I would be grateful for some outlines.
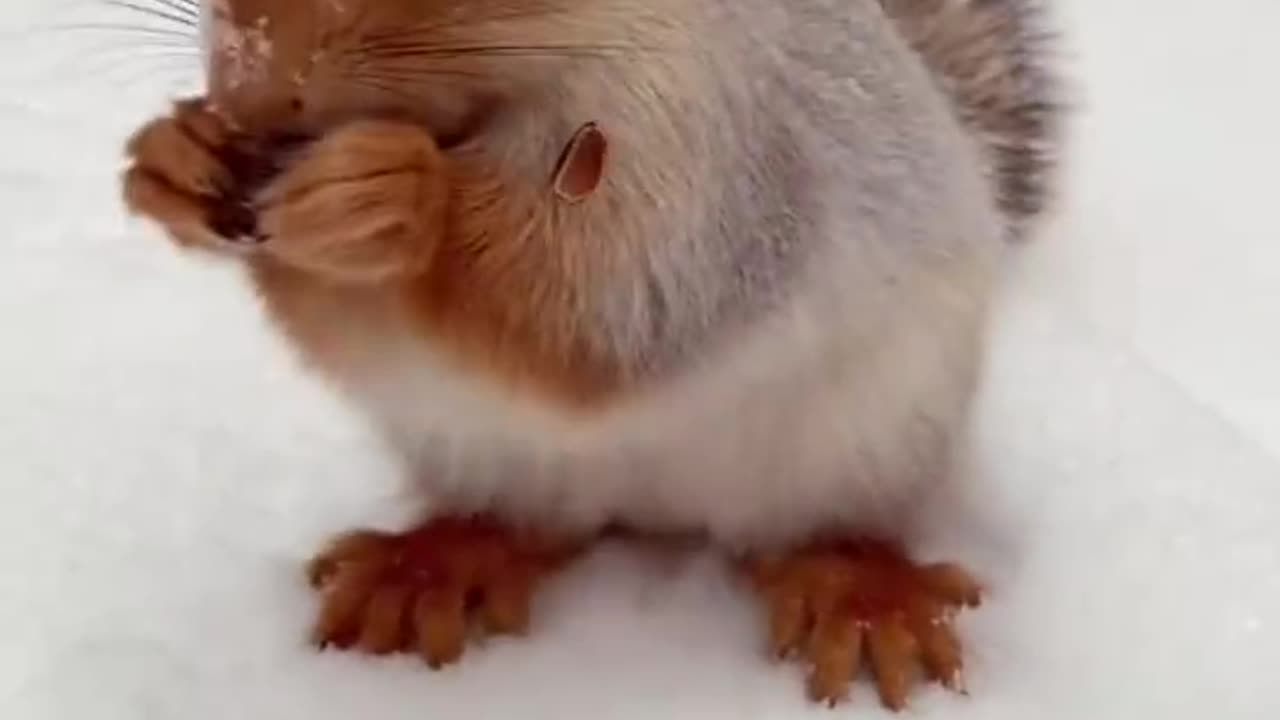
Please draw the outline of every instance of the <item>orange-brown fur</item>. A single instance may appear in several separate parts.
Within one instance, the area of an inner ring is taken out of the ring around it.
[[[543,178],[502,176],[480,153],[464,145],[442,151],[437,141],[461,133],[516,83],[507,65],[502,73],[488,72],[484,57],[431,58],[424,63],[438,66],[430,97],[405,98],[360,80],[361,64],[314,62],[317,48],[331,49],[338,58],[361,47],[368,33],[419,27],[429,29],[431,42],[472,44],[494,20],[538,14],[527,2],[478,4],[377,1],[293,4],[238,0],[213,4],[213,22],[246,28],[211,46],[209,97],[180,104],[172,118],[152,122],[128,148],[136,166],[125,174],[125,198],[133,210],[162,222],[184,244],[218,245],[207,229],[218,195],[232,182],[219,153],[237,135],[254,139],[281,133],[307,134],[318,139],[256,198],[265,251],[252,257],[253,276],[271,311],[315,363],[329,364],[324,328],[333,318],[308,311],[307,295],[341,286],[369,307],[396,308],[370,323],[411,322],[420,324],[434,347],[471,373],[483,373],[510,391],[533,394],[570,410],[596,407],[621,393],[629,378],[617,359],[584,338],[583,297],[593,281],[621,262],[607,238],[589,238],[564,230],[561,214],[572,211],[552,191],[555,157],[548,157]],[[257,27],[270,28],[270,60],[237,50],[260,40]],[[399,76],[422,70],[423,61],[385,62],[380,72]],[[420,44],[422,35],[408,34],[390,47]],[[309,74],[306,89],[295,81],[301,71]]]
[[[417,127],[385,120],[350,124],[318,142],[262,195],[261,228],[270,239],[269,252],[254,261],[254,278],[272,311],[315,363],[326,365],[325,333],[307,326],[328,319],[310,311],[304,300],[309,291],[350,293],[368,307],[381,306],[389,313],[404,312],[465,368],[491,372],[512,390],[532,392],[578,409],[599,404],[623,389],[623,376],[614,360],[591,351],[578,335],[574,298],[564,292],[590,252],[592,264],[610,252],[606,242],[583,248],[583,241],[557,233],[557,212],[549,178],[546,187],[514,187],[464,150],[443,156],[429,135]],[[187,131],[192,125],[211,126],[211,115],[194,103],[179,104],[174,116],[148,125],[129,146],[136,164],[125,175],[125,197],[132,210],[163,222],[184,242],[198,244],[219,188],[229,181],[215,149],[201,143],[227,140],[228,133]],[[368,321],[386,322],[386,315]]]
[[[374,193],[386,200],[416,198],[423,215],[418,223],[387,218],[381,225],[401,229],[391,237],[376,231],[363,236],[364,242],[402,250],[388,259],[400,263],[397,281],[381,287],[363,286],[358,292],[386,295],[387,302],[403,303],[411,321],[424,324],[423,333],[466,369],[492,373],[512,390],[529,391],[574,407],[590,406],[621,390],[622,378],[614,360],[589,351],[575,331],[579,323],[572,298],[562,291],[577,282],[558,273],[574,273],[581,263],[574,255],[587,251],[575,237],[558,234],[550,184],[543,188],[511,187],[476,158],[460,154],[442,158],[424,133],[406,142],[405,136],[378,126],[358,145],[348,163],[355,167],[384,150],[390,155],[399,152],[410,171],[389,174],[356,172],[352,181],[309,175],[306,161],[282,178],[281,184],[318,187],[324,201],[306,205],[306,195],[296,197],[298,221],[315,223],[298,233],[280,223],[284,242],[271,254],[298,268],[311,268],[320,278],[292,275],[288,283],[279,282],[281,270],[256,273],[261,290],[288,325],[325,321],[301,311],[291,316],[289,299],[273,296],[294,291],[297,283],[351,281],[349,256],[359,252],[360,238],[352,238],[351,212],[360,208],[364,194]],[[346,252],[329,268],[321,256],[329,245],[325,226],[342,235],[332,243]],[[400,212],[401,203],[388,202],[381,214]],[[272,229],[275,209],[264,214],[265,228]],[[414,186],[438,189],[439,195],[417,191]],[[377,218],[362,224],[378,228]],[[607,248],[590,248],[591,253],[607,252]]]
[[[574,296],[565,290],[582,285],[581,270],[609,259],[608,243],[560,232],[550,184],[541,189],[513,187],[465,156],[456,163],[445,239],[427,273],[412,284],[410,299],[420,319],[469,361],[496,371],[517,387],[542,387],[574,405],[592,405],[620,391],[624,381],[617,359],[592,350],[580,335]]]

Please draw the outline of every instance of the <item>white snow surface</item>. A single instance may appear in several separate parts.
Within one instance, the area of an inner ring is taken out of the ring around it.
[[[660,558],[622,547],[605,547],[552,585],[538,601],[534,636],[473,650],[459,666],[433,675],[415,661],[313,653],[304,642],[315,601],[299,575],[300,563],[333,531],[371,522],[393,524],[411,509],[394,465],[373,436],[318,380],[304,373],[265,321],[235,269],[176,252],[155,230],[125,218],[116,199],[121,140],[197,72],[196,57],[175,57],[167,36],[68,27],[131,19],[100,1],[3,0],[0,84],[0,547],[0,717],[9,720],[143,720],[388,718],[884,718],[864,684],[851,704],[833,712],[803,703],[800,670],[764,661],[756,606],[710,554]],[[970,651],[969,698],[927,689],[907,718],[1267,719],[1280,717],[1280,222],[1275,212],[1280,129],[1280,5],[1273,0],[1061,0],[1059,14],[1077,110],[1064,197],[1040,240],[1013,259],[994,334],[968,490],[936,503],[929,548],[977,567],[991,586],[990,602],[960,625]]]

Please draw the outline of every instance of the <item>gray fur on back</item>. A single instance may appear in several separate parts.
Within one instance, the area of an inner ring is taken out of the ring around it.
[[[958,118],[984,142],[1000,207],[1010,222],[1010,237],[1021,240],[1050,197],[1061,110],[1058,81],[1050,66],[1050,33],[1042,0],[880,0],[882,6],[936,77],[939,86],[952,98]]]

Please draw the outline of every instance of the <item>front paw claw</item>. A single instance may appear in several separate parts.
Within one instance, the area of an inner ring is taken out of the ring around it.
[[[255,140],[235,133],[199,99],[178,102],[170,115],[151,121],[131,137],[125,149],[130,163],[122,178],[124,201],[131,211],[161,223],[181,243],[221,249],[257,244],[264,239],[258,228],[258,217],[250,198],[277,173],[277,156],[291,149],[293,141]]]
[[[235,182],[229,169],[219,158],[215,147],[204,144],[205,139],[214,136],[207,128],[199,131],[192,128],[192,124],[205,125],[213,121],[207,117],[192,118],[181,114],[157,119],[147,124],[128,141],[126,151],[136,167],[166,182],[179,192],[207,198],[216,198],[231,191]]]
[[[230,158],[231,135],[224,123],[197,99],[177,103],[171,115],[151,121],[131,137],[126,146],[126,153],[130,163],[122,178],[123,200],[133,213],[147,217],[163,225],[177,241],[187,245],[216,246],[240,233],[242,222],[226,222],[227,210],[236,191],[237,179]]]

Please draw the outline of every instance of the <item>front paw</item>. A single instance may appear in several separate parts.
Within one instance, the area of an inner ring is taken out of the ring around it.
[[[257,197],[258,227],[268,252],[288,265],[342,282],[371,282],[419,274],[426,269],[444,226],[447,186],[442,155],[429,133],[415,125],[386,121],[361,121],[346,125],[319,139]]]
[[[197,99],[177,103],[172,114],[149,122],[129,140],[126,150],[130,163],[122,179],[124,202],[132,212],[160,223],[182,244],[214,247],[252,233],[252,214],[232,200],[236,190],[236,176],[227,160],[232,135],[222,121]]]

